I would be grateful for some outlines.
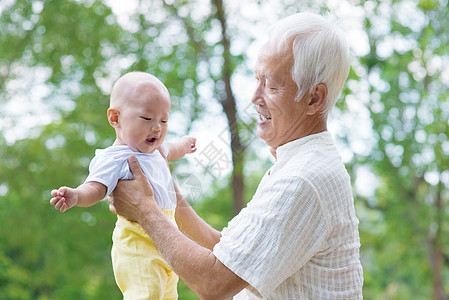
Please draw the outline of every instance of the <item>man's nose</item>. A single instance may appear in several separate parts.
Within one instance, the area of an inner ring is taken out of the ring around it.
[[[252,96],[251,101],[254,104],[263,104],[264,101],[263,96],[263,84],[262,84],[259,82],[256,87],[254,91]]]

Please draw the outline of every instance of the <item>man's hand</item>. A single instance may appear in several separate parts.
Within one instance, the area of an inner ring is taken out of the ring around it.
[[[51,195],[54,197],[50,199],[50,204],[54,205],[56,209],[57,209],[61,212],[65,212],[66,211],[77,204],[79,199],[76,190],[68,187],[60,187],[59,189],[55,189],[51,191]]]
[[[149,214],[149,209],[153,206],[158,206],[154,201],[154,194],[152,186],[141,169],[136,157],[133,155],[128,158],[128,162],[130,170],[133,175],[134,180],[120,180],[117,185],[111,197],[108,197],[109,207],[110,211],[114,213],[122,216],[132,221],[139,221]]]

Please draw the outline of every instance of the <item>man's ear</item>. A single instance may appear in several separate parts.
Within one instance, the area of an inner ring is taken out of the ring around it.
[[[313,115],[321,111],[322,107],[326,101],[327,97],[328,90],[326,84],[322,83],[320,83],[315,86],[311,89],[310,96],[307,111],[307,115]]]
[[[119,127],[119,110],[114,108],[109,108],[107,111],[107,117],[109,122],[112,127],[117,128]]]

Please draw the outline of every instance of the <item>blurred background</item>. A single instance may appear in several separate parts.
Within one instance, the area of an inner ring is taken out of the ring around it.
[[[150,0],[104,1],[82,0],[0,0],[0,299],[121,299],[121,294],[115,284],[110,259],[111,237],[116,217],[110,213],[104,201],[90,208],[73,208],[62,215],[49,204],[50,190],[64,185],[76,187],[86,178],[89,162],[96,148],[110,147],[116,135],[105,119],[112,83],[127,71],[136,70],[149,72],[160,78],[170,90],[172,104],[167,141],[189,134],[198,138],[198,151],[171,164],[173,175],[184,194],[202,217],[219,230],[250,200],[263,174],[273,162],[268,149],[255,135],[254,108],[250,101],[255,82],[252,70],[268,27],[281,18],[297,12],[307,11],[330,15],[346,33],[352,52],[351,71],[340,99],[329,120],[329,127],[353,182],[356,211],[360,222],[361,258],[364,269],[364,299],[448,299],[449,287],[449,139],[449,5],[447,0],[330,0],[326,1]],[[179,299],[199,299],[180,281]]]

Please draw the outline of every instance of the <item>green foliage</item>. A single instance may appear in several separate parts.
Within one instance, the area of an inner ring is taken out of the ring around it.
[[[0,253],[0,294],[7,299],[27,299],[31,298],[30,292],[26,289],[31,280],[30,278],[31,276],[30,272],[15,265],[10,258],[6,256],[2,253]]]
[[[17,142],[12,148],[2,143],[2,157],[7,163],[2,165],[0,175],[3,184],[7,186],[8,192],[0,199],[2,215],[0,215],[4,228],[11,229],[0,231],[0,241],[2,257],[2,268],[6,268],[6,285],[1,287],[9,293],[18,293],[20,286],[27,294],[18,294],[9,299],[31,299],[38,296],[53,299],[100,299],[102,295],[111,299],[118,298],[119,292],[115,286],[110,265],[109,253],[111,246],[111,235],[115,219],[104,204],[87,209],[76,208],[65,214],[60,214],[49,205],[50,189],[65,184],[76,186],[86,171],[82,166],[75,167],[73,162],[78,160],[77,156],[70,157],[70,151],[64,151],[64,155],[58,155],[56,150],[53,156],[41,141],[29,139]],[[100,269],[98,265],[106,266]]]
[[[356,163],[370,166],[381,181],[374,199],[367,199],[367,214],[378,216],[365,225],[362,218],[361,227],[362,255],[364,259],[365,273],[364,293],[374,298],[387,297],[394,299],[425,299],[436,293],[433,286],[439,278],[443,283],[438,292],[448,294],[448,237],[449,220],[446,208],[449,203],[449,196],[446,191],[449,185],[447,178],[448,154],[449,115],[447,79],[444,84],[443,68],[433,63],[440,60],[449,61],[449,49],[446,32],[449,25],[447,17],[448,5],[436,6],[434,1],[419,1],[420,10],[415,12],[415,17],[422,16],[420,25],[399,17],[393,11],[399,11],[409,1],[395,1],[390,23],[391,32],[385,35],[378,35],[375,27],[367,26],[371,46],[370,53],[361,60],[368,73],[370,93],[369,110],[377,143],[368,156],[358,158]],[[392,48],[391,54],[385,55],[379,51],[380,46]],[[366,24],[373,24],[379,16],[375,14],[367,18]],[[379,0],[375,10],[383,5]],[[415,46],[408,44],[411,39]],[[437,261],[438,254],[441,260]]]

